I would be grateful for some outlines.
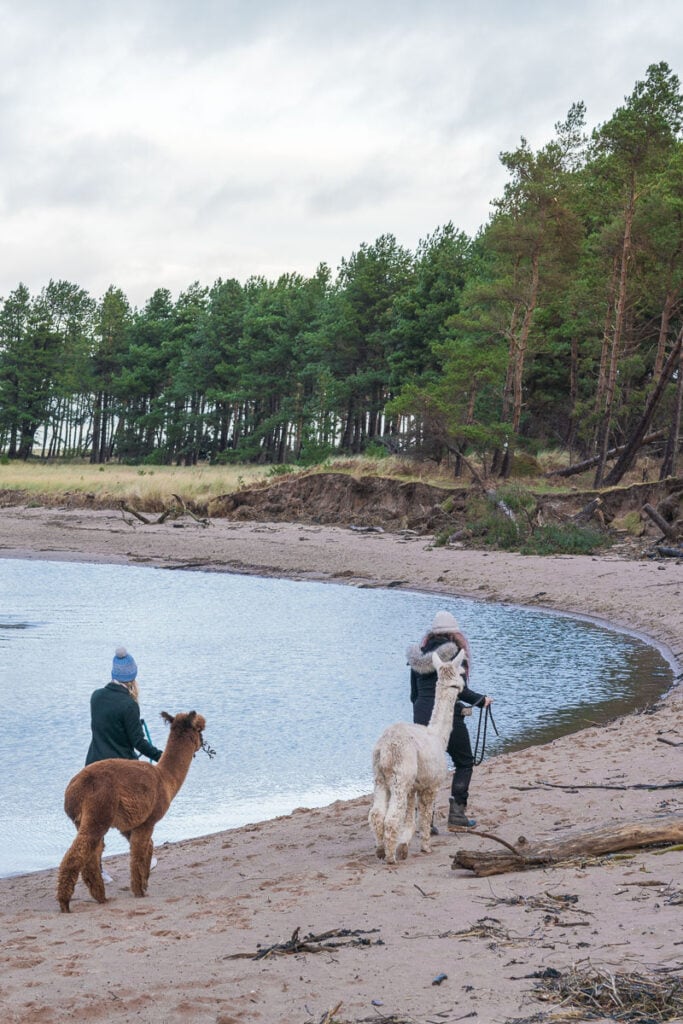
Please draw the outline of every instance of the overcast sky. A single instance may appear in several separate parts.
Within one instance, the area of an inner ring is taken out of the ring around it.
[[[71,280],[99,298],[111,283],[123,290],[133,305],[142,306],[158,286],[170,288],[174,297],[195,280],[210,286],[218,277],[276,276],[290,270],[310,276],[321,261],[335,270],[362,243],[392,232],[408,249],[448,220],[471,235],[484,223],[506,180],[498,153],[517,146],[523,134],[535,149],[545,144],[574,101],[585,101],[589,128],[609,118],[650,64],[664,60],[683,78],[683,2],[673,0],[297,0],[0,0],[0,298],[23,282],[35,293],[52,279]]]

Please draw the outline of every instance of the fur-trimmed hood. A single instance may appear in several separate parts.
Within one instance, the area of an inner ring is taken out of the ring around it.
[[[407,649],[406,654],[407,662],[411,670],[420,675],[427,675],[435,672],[432,655],[435,651],[443,662],[454,660],[460,649],[457,644],[451,641],[446,641],[438,646],[432,648],[427,652],[423,652],[419,643],[413,643]]]

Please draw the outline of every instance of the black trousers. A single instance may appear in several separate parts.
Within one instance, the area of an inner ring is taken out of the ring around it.
[[[455,772],[452,779],[451,790],[451,795],[458,804],[466,805],[468,800],[470,783],[473,772],[474,761],[468,729],[462,716],[458,714],[456,709],[453,722],[453,726],[446,749],[455,767]],[[428,725],[433,708],[433,702],[419,698],[413,705],[413,721],[417,724]]]

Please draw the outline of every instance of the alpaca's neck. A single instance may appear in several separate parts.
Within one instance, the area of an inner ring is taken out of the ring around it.
[[[173,796],[179,791],[187,775],[195,750],[195,746],[189,734],[177,739],[171,734],[156,769],[162,774]]]
[[[454,687],[443,687],[437,684],[434,707],[428,726],[430,732],[439,736],[445,749],[453,726],[453,718],[454,706],[461,690]]]

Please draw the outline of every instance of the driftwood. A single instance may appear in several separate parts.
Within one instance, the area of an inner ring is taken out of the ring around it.
[[[141,513],[124,502],[120,503],[121,511],[127,513],[145,525],[159,525],[165,522],[167,518],[177,519],[183,515],[187,515],[201,525],[206,526],[210,525],[210,520],[205,518],[200,518],[186,506],[185,502],[177,495],[173,494],[173,496],[178,503],[179,508],[174,506],[165,509],[156,519],[152,520]]]
[[[683,549],[679,548],[673,548],[666,546],[658,545],[656,547],[657,554],[663,557],[683,558]]]
[[[669,523],[648,503],[643,505],[642,510],[655,524],[668,539],[674,541],[678,540],[678,531]]]
[[[506,847],[506,851],[480,851],[458,850],[452,860],[452,869],[462,868],[473,871],[477,876],[483,876],[550,866],[562,862],[599,856],[619,851],[665,843],[680,843],[683,839],[683,816],[659,816],[648,819],[579,831],[570,832],[560,837],[549,838],[530,843],[522,836],[514,847],[502,840],[496,839]]]
[[[523,786],[512,786],[511,788],[522,791],[547,788],[561,789],[571,792],[581,789],[637,790],[651,791],[675,788],[683,788],[683,781],[672,781],[660,784],[650,783],[624,784],[559,784],[538,780],[536,784]]]

